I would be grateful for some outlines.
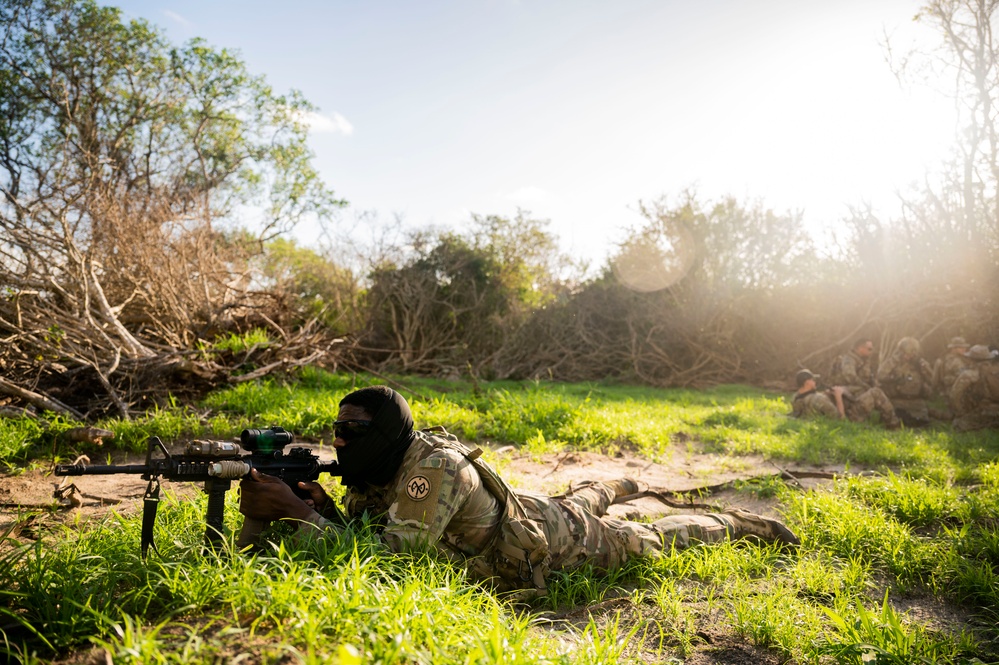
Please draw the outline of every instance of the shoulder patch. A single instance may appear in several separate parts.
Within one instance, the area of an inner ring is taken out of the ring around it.
[[[406,490],[407,496],[414,501],[422,501],[428,497],[432,488],[432,484],[429,478],[424,475],[414,475],[407,481]]]
[[[427,524],[431,524],[435,518],[438,507],[438,503],[446,468],[445,459],[438,457],[432,457],[421,461],[417,468],[412,469],[399,496],[396,514],[396,518],[402,521],[413,520]]]

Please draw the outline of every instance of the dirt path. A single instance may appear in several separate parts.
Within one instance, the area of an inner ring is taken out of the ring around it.
[[[771,476],[785,470],[790,473],[841,472],[842,467],[778,466],[757,456],[736,457],[703,453],[689,454],[685,445],[677,448],[668,464],[653,463],[626,453],[611,457],[596,453],[571,451],[555,454],[527,455],[508,446],[497,450],[498,466],[502,475],[518,488],[553,494],[562,493],[572,485],[627,476],[653,487],[679,492],[748,478]],[[51,519],[80,518],[86,520],[102,516],[113,510],[123,514],[138,510],[147,483],[137,475],[100,475],[63,478],[52,475],[51,468],[41,467],[17,473],[0,473],[0,534],[30,513],[51,513]],[[775,514],[773,506],[748,494],[721,491],[710,499],[720,505],[733,505],[765,514]],[[644,498],[610,509],[617,514],[662,512],[664,506],[654,499]],[[164,486],[184,497],[200,490],[194,484],[164,481]],[[144,459],[138,455],[118,455],[112,462],[116,464],[140,464]],[[76,492],[63,492],[65,498],[55,499],[54,491],[75,484]],[[333,457],[328,448],[315,448],[322,459]],[[809,487],[821,481],[801,479],[802,486]]]

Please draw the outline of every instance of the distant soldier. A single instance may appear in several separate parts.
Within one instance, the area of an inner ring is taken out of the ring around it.
[[[999,427],[999,363],[997,359],[999,352],[991,350],[984,345],[973,345],[966,355],[972,365],[960,373],[951,390],[950,397],[951,407],[956,415],[952,425],[959,431],[969,431],[979,429]]]
[[[832,385],[843,386],[854,397],[858,396],[868,390],[875,388],[875,378],[871,360],[874,350],[874,342],[868,338],[862,338],[857,340],[852,349],[846,353],[836,358],[833,363],[828,382]]]
[[[878,382],[894,406],[896,412],[905,424],[910,426],[927,425],[931,419],[926,400],[932,393],[933,370],[929,363],[921,357],[920,342],[912,337],[904,337],[898,341],[895,349],[879,368],[877,376]]]
[[[963,337],[955,337],[950,340],[947,353],[937,360],[934,366],[934,387],[940,395],[948,396],[959,375],[963,370],[971,368],[973,362],[966,357],[970,347]]]
[[[866,422],[875,410],[880,414],[882,424],[889,429],[896,429],[901,425],[891,403],[880,389],[872,388],[861,393],[857,397],[847,396],[848,391],[842,385],[820,390],[817,383],[819,377],[805,368],[796,374],[797,391],[792,401],[792,416],[802,418],[807,418],[820,415],[835,419],[848,419],[853,422]]]

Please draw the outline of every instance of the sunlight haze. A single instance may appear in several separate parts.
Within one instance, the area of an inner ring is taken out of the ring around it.
[[[897,53],[919,35],[911,22],[920,4],[901,0],[814,2],[771,0],[757,2],[569,1],[294,2],[286,4],[176,1],[110,2],[163,28],[174,42],[202,36],[212,46],[238,49],[252,72],[265,75],[278,92],[298,88],[320,111],[310,121],[317,166],[336,193],[351,203],[342,223],[349,228],[358,212],[375,210],[384,221],[398,214],[410,227],[436,225],[460,228],[473,213],[513,216],[519,207],[550,221],[566,250],[600,264],[628,228],[642,223],[637,204],[694,188],[706,199],[727,194],[763,202],[778,211],[801,210],[813,231],[832,225],[853,205],[869,202],[882,211],[892,209],[896,191],[917,180],[944,157],[954,127],[948,103],[927,89],[900,86],[885,60],[884,35],[890,35]],[[315,229],[303,228],[301,238],[315,237]]]

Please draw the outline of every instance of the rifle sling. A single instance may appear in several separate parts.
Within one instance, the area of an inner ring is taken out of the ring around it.
[[[150,479],[145,492],[143,502],[143,514],[141,534],[141,554],[144,559],[147,555],[150,545],[159,556],[158,550],[154,542],[154,526],[156,514],[159,502],[160,484],[158,478]]]

